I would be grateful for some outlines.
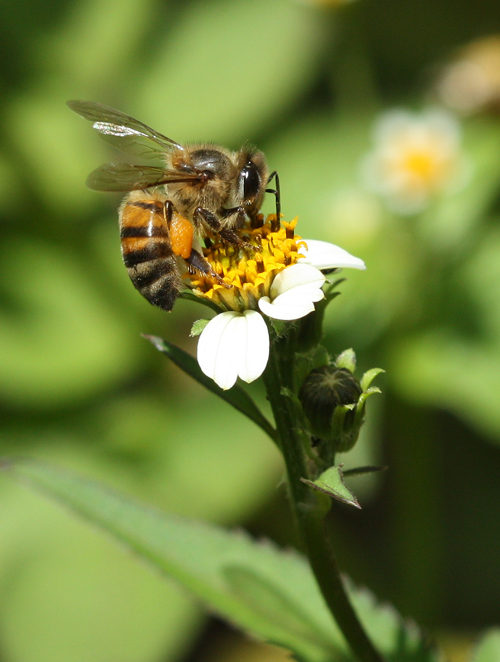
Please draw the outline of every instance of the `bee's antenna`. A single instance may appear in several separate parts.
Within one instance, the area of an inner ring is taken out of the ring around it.
[[[281,201],[280,188],[279,177],[277,171],[273,171],[269,176],[267,183],[268,185],[274,177],[276,189],[266,189],[266,192],[271,193],[275,195],[276,205],[276,220],[272,228],[274,232],[278,231],[280,226],[281,208]]]

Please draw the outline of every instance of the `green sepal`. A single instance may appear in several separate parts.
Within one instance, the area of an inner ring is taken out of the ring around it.
[[[332,415],[331,428],[332,437],[335,441],[335,452],[346,452],[352,449],[358,438],[360,430],[364,417],[364,406],[359,408],[359,399],[357,404],[337,405]]]
[[[329,364],[330,360],[330,355],[324,346],[319,345],[310,351],[304,354],[297,354],[295,358],[295,378],[298,385],[302,384],[311,371]]]
[[[301,478],[301,481],[313,488],[327,494],[333,498],[342,502],[360,509],[362,508],[353,492],[347,486],[344,481],[344,475],[342,469],[342,465],[330,467],[325,471],[314,481]]]
[[[261,428],[275,443],[277,438],[276,431],[262,413],[253,400],[244,389],[237,385],[228,390],[223,390],[210,378],[205,375],[201,370],[196,360],[191,355],[175,345],[157,336],[147,335],[143,334],[143,337],[151,342],[159,351],[167,356],[180,368],[206,388],[217,395],[246,416]]]
[[[336,368],[343,368],[348,370],[349,372],[354,373],[356,366],[356,356],[354,350],[351,348],[345,350],[336,358],[335,362]],[[362,382],[361,386],[364,391]]]
[[[270,323],[275,335],[277,339],[284,337],[289,331],[289,322],[272,318],[269,318]]]
[[[364,419],[366,400],[372,395],[382,393],[378,387],[370,387],[360,395],[356,408],[354,419],[354,423],[358,426],[358,431],[363,423]]]
[[[360,381],[361,387],[363,391],[368,390],[372,381],[380,374],[385,372],[385,370],[378,368],[373,368],[364,373]]]
[[[333,281],[326,280],[327,285],[324,290],[325,298],[328,303],[338,296],[340,293],[336,289],[339,285],[347,280],[345,277],[343,277]]]
[[[191,329],[190,333],[190,337],[196,337],[200,335],[209,322],[211,320],[203,319],[199,319],[194,322]]]
[[[333,439],[340,440],[344,436],[345,418],[348,413],[353,411],[356,407],[356,404],[347,404],[345,405],[337,405],[334,410],[331,421],[331,434]]]

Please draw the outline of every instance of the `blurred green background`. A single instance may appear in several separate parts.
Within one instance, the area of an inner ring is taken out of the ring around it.
[[[361,371],[377,365],[388,372],[379,382],[384,395],[368,405],[369,420],[354,453],[344,458],[345,464],[386,463],[390,470],[372,479],[352,478],[352,487],[364,505],[359,513],[335,503],[330,518],[337,532],[339,561],[347,573],[447,643],[453,660],[461,660],[461,642],[500,619],[500,116],[495,113],[495,98],[461,118],[465,152],[471,164],[471,180],[457,194],[439,198],[419,216],[398,216],[363,185],[359,164],[372,145],[372,126],[383,110],[397,106],[416,110],[443,102],[435,88],[448,64],[469,41],[500,31],[499,2],[381,0],[344,3],[283,0],[188,0],[183,2],[147,0],[1,0],[0,5],[0,204],[1,208],[0,361],[1,454],[40,457],[100,478],[163,509],[248,529],[287,545],[296,544],[282,487],[280,457],[258,429],[172,367],[139,334],[159,334],[193,352],[197,343],[187,338],[191,324],[205,310],[180,300],[170,316],[150,306],[133,288],[121,263],[117,227],[118,197],[86,190],[85,177],[95,166],[116,156],[64,103],[71,98],[99,101],[125,111],[179,142],[209,140],[236,148],[249,139],[263,149],[281,178],[283,210],[288,220],[299,214],[299,235],[335,242],[367,261],[368,272],[351,272],[327,318],[328,345],[333,354],[353,345]],[[52,505],[3,479],[0,483],[0,662],[147,662],[284,659],[280,652],[247,645],[214,619],[208,621],[188,595],[153,574],[107,540]],[[256,398],[264,399],[258,385],[251,386]]]

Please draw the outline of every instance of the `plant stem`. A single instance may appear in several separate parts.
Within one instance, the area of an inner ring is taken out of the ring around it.
[[[296,522],[314,574],[324,598],[334,618],[357,659],[361,662],[384,662],[364,630],[351,604],[343,583],[323,522],[324,508],[323,495],[317,494],[299,479],[304,478],[312,479],[308,469],[298,414],[295,403],[289,395],[282,391],[283,388],[293,389],[293,384],[289,383],[290,365],[294,365],[294,355],[287,342],[272,342],[269,363],[263,376],[268,396],[274,415],[279,438],[279,444],[283,454],[288,475],[289,493]]]

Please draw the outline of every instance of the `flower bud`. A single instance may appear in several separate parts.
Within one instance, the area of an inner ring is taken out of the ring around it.
[[[357,439],[361,425],[356,407],[363,390],[359,382],[349,370],[332,365],[327,365],[311,371],[302,384],[299,395],[304,411],[310,423],[311,434],[323,440],[333,442],[335,452],[344,452],[350,449]]]

